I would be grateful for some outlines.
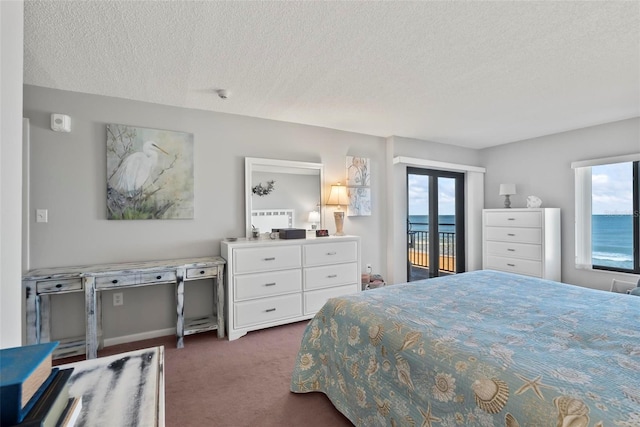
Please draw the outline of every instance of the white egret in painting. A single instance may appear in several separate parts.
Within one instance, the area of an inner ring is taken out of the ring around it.
[[[158,151],[168,155],[168,153],[161,148],[153,141],[149,140],[144,143],[142,151],[133,153],[127,156],[113,176],[111,180],[111,186],[122,195],[132,195],[141,191],[146,183],[149,179],[158,161]]]

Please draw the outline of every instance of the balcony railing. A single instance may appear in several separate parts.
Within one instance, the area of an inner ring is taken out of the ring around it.
[[[429,232],[422,230],[412,230],[412,226],[419,225],[429,225],[425,223],[413,223],[409,223],[407,239],[408,241],[408,258],[412,265],[427,268],[429,268]],[[456,269],[455,262],[456,244],[455,232],[438,232],[439,252],[439,270],[442,271],[455,273]],[[438,224],[442,226],[452,226],[456,224]]]

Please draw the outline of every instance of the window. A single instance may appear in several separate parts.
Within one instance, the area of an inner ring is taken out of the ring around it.
[[[458,273],[465,271],[465,248],[464,205],[465,193],[464,186],[465,174],[458,172],[408,167],[407,172],[407,251],[407,278],[411,281]]]
[[[640,198],[639,181],[640,155],[620,156],[622,157],[575,162],[571,165],[575,169],[576,197],[576,268],[588,268],[640,274],[640,212],[639,208]]]

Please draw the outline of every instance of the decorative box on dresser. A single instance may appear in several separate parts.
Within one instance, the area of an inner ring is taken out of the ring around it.
[[[561,243],[560,208],[528,208],[524,209],[483,209],[483,268],[515,273],[557,281],[561,280]]]
[[[360,291],[360,238],[356,236],[331,236],[318,238],[265,240],[241,239],[221,242],[221,256],[227,261],[226,288],[226,303],[225,308],[229,341],[236,339],[251,331],[294,322],[311,318],[329,298]]]

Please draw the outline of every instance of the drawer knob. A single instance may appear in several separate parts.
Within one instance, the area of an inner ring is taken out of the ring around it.
[[[332,255],[336,255],[336,252],[334,251],[332,252],[328,252],[327,255],[332,256]]]
[[[64,285],[60,284],[56,284],[55,286],[56,288],[60,288]]]
[[[271,261],[275,260],[275,257],[267,257],[269,258],[264,258],[264,261]]]
[[[276,284],[276,282],[271,282],[273,283],[266,283],[265,286],[275,286]]]
[[[163,276],[160,275],[156,276],[156,279],[160,280],[162,277]]]
[[[516,219],[514,218],[508,218],[509,221],[513,221]]]
[[[203,274],[205,274],[205,272],[206,271],[202,270],[200,272],[201,276]]]
[[[337,274],[331,274],[333,275],[328,275],[327,278],[336,278],[337,276]]]
[[[276,311],[276,308],[269,308],[271,309],[267,309],[266,312],[271,312]]]
[[[119,282],[117,281],[119,280],[116,279],[112,280],[113,285],[114,284],[117,284]]]
[[[510,263],[506,264],[511,267],[515,267],[515,264]]]
[[[512,233],[508,233],[507,235],[513,237],[516,235]]]
[[[509,248],[508,247],[507,251],[513,252],[517,251],[515,249]]]

